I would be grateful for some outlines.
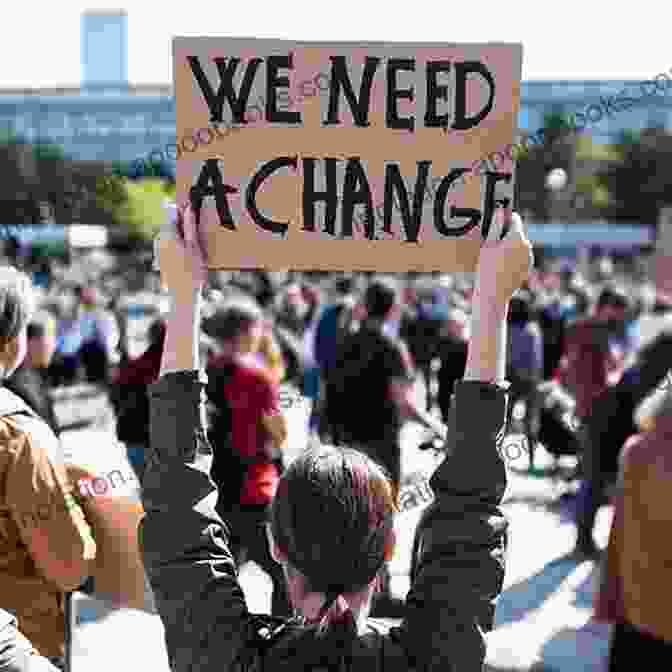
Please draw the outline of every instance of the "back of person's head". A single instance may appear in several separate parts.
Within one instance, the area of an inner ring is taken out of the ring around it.
[[[210,316],[203,319],[202,329],[206,336],[221,342],[234,342],[246,330],[252,325],[264,319],[263,311],[252,298],[242,297],[232,298],[216,307]]]
[[[337,295],[341,297],[349,295],[355,292],[358,288],[358,283],[356,277],[352,275],[345,275],[337,278],[334,283],[334,287]]]
[[[399,292],[397,284],[391,278],[376,278],[371,281],[366,290],[364,296],[364,303],[369,317],[375,319],[383,319],[387,317],[391,310],[398,301]]]
[[[393,520],[396,509],[392,486],[382,468],[365,455],[354,450],[323,446],[300,455],[283,474],[271,510],[270,525],[275,548],[281,555],[289,583],[298,581],[301,586],[301,595],[320,594],[326,598],[308,614],[301,604],[295,604],[309,621],[326,625],[345,624],[347,632],[353,635],[354,619],[346,597],[356,595],[371,587],[385,561],[390,559],[394,544]]]
[[[21,337],[25,332],[34,308],[34,295],[30,279],[23,273],[15,268],[3,265],[0,269],[0,376],[8,375],[12,369],[19,365],[25,355],[25,342],[21,345]]]

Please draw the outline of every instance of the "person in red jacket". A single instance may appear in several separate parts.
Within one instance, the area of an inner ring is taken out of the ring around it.
[[[205,335],[217,341],[221,353],[209,362],[207,395],[211,403],[211,428],[209,434],[213,449],[212,477],[219,490],[217,511],[223,519],[231,522],[236,533],[232,540],[232,549],[239,562],[245,557],[256,562],[269,576],[273,583],[272,611],[274,615],[290,615],[291,610],[282,572],[271,556],[265,532],[269,511],[283,468],[281,450],[287,437],[287,425],[279,407],[279,389],[277,377],[256,357],[267,328],[263,311],[252,299],[239,299],[220,305],[211,316],[203,321],[202,328]]]

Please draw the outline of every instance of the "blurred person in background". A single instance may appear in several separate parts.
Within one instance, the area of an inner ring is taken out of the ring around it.
[[[31,318],[27,328],[27,348],[26,357],[14,373],[5,380],[4,386],[22,399],[45,421],[57,436],[59,432],[58,422],[54,410],[54,405],[50,392],[50,382],[48,376],[48,369],[55,351],[56,343],[56,319],[51,313],[45,310],[41,310]]]
[[[275,310],[277,324],[287,329],[300,339],[302,339],[306,331],[313,323],[320,307],[320,295],[316,288],[305,282],[290,282],[277,296]]]
[[[566,297],[561,291],[562,279],[559,274],[550,271],[541,275],[538,290],[538,315],[544,347],[543,358],[544,366],[543,379],[550,379],[555,375],[557,368],[561,361],[565,347],[565,335],[569,318],[573,316],[572,306],[566,301]]]
[[[117,421],[116,428],[117,438],[126,445],[127,457],[139,481],[143,479],[146,461],[146,452],[149,445],[149,404],[148,389],[158,376],[165,338],[165,320],[159,319],[153,322],[148,333],[149,346],[140,357],[127,362],[120,367],[113,379],[110,388],[110,399],[114,408]]]
[[[339,343],[349,331],[353,318],[353,312],[359,297],[359,283],[355,275],[345,275],[334,280],[333,285],[335,295],[332,301],[325,306],[321,313],[317,324],[314,348],[316,360],[322,371],[328,369],[334,364]]]
[[[62,666],[65,649],[64,593],[79,588],[92,572],[95,560],[96,544],[66,473],[58,439],[48,425],[19,397],[3,386],[0,390],[0,483],[4,484],[0,492],[0,605],[17,617],[19,628],[42,655],[52,659]],[[0,371],[3,381],[15,372],[28,352],[27,330],[34,307],[34,298],[29,278],[13,268],[0,268]]]
[[[232,542],[232,550],[240,565],[245,559],[253,561],[269,575],[273,584],[272,615],[291,615],[291,609],[281,568],[271,557],[266,533],[269,511],[284,466],[281,451],[287,437],[286,421],[279,408],[279,387],[277,381],[256,358],[266,328],[266,317],[254,299],[239,298],[219,305],[214,312],[203,320],[202,329],[206,336],[217,341],[219,353],[208,365],[207,395],[210,402],[209,439],[213,449],[211,476],[219,492],[216,509],[224,521],[229,521],[236,532]]]
[[[64,287],[58,301],[56,350],[49,369],[49,375],[54,387],[71,385],[81,380],[80,359],[80,351],[83,343],[81,330],[77,316],[77,308],[75,295],[73,291],[66,291]]]
[[[76,294],[79,302],[78,315],[78,322],[82,340],[81,347],[79,353],[87,382],[107,384],[110,379],[110,369],[112,364],[118,363],[118,348],[121,335],[117,319],[113,312],[107,309],[99,291],[93,287],[77,287]]]
[[[623,292],[609,285],[601,291],[592,316],[573,324],[567,335],[566,354],[560,362],[559,380],[576,400],[575,412],[581,445],[580,470],[582,481],[578,496],[576,553],[593,557],[600,552],[593,539],[593,530],[596,516],[604,497],[605,488],[614,469],[609,467],[609,456],[614,454],[612,442],[607,439],[607,425],[613,415],[614,397],[608,393],[610,388],[617,385],[626,368],[626,321],[628,314],[628,298]]]
[[[442,423],[420,408],[415,396],[415,372],[406,343],[390,335],[384,325],[398,314],[399,291],[392,279],[381,278],[371,281],[364,294],[366,317],[357,331],[346,336],[338,349],[334,365],[326,373],[326,416],[333,443],[337,446],[347,445],[361,451],[384,468],[392,484],[395,500],[398,496],[401,480],[401,452],[400,433],[404,420],[412,419],[429,429],[438,437],[446,437],[446,428]],[[386,568],[383,574],[383,588],[374,601],[374,613],[378,616],[396,616],[401,605],[391,597],[389,572]]]
[[[463,378],[467,359],[469,332],[469,317],[460,307],[452,307],[449,312],[441,334],[439,353],[441,363],[438,372],[438,396],[437,400],[443,421],[447,422],[455,383]]]
[[[432,401],[430,392],[432,375],[431,370],[432,361],[438,356],[439,346],[441,338],[440,334],[444,326],[448,309],[444,294],[435,285],[434,281],[423,280],[416,283],[412,293],[414,300],[403,309],[397,308],[396,313],[401,313],[402,322],[400,331],[394,335],[400,335],[403,341],[407,343],[413,364],[417,369],[421,376],[427,392],[426,405],[427,410],[431,409]],[[394,323],[396,315],[392,315],[390,321]]]
[[[586,417],[590,412],[591,404],[609,385],[617,383],[631,349],[626,332],[629,302],[627,296],[619,289],[608,287],[603,289],[595,305],[593,315],[576,322],[570,327],[566,336],[565,351],[560,361],[556,376],[575,398],[577,403],[577,412],[580,418]]]
[[[308,282],[294,279],[278,292],[272,311],[274,316],[274,334],[282,348],[287,368],[287,382],[312,397],[316,395],[318,375],[313,355],[312,340],[322,301],[321,295],[318,289]]]
[[[319,387],[317,399],[312,411],[309,428],[314,429],[321,435],[326,431],[324,416],[325,398],[325,386],[324,375],[335,363],[338,349],[346,335],[352,330],[354,317],[354,309],[358,300],[358,281],[355,275],[344,275],[334,281],[334,299],[323,308],[317,322],[313,347],[315,361],[319,369]]]
[[[532,298],[529,292],[521,291],[511,299],[508,318],[508,329],[509,333],[507,359],[507,379],[511,384],[511,402],[509,408],[509,424],[519,401],[524,407],[522,428],[527,440],[529,452],[529,469],[534,470],[534,457],[540,429],[540,399],[537,389],[543,378],[544,369],[543,362],[543,340],[542,333],[533,313]]]
[[[640,433],[629,438],[621,452],[618,485],[614,498],[615,510],[606,555],[601,574],[600,586],[596,594],[594,618],[614,623],[609,659],[609,671],[634,670],[646,660],[651,660],[662,669],[672,664],[672,623],[669,617],[670,599],[670,567],[672,563],[672,519],[670,502],[672,489],[672,392],[658,390],[645,401],[636,414]]]

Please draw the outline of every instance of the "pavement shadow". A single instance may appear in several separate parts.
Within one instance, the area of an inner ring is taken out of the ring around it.
[[[547,672],[607,672],[612,625],[593,621],[589,621],[586,625],[580,628],[564,628],[544,643],[541,653],[541,664],[539,668]]]
[[[523,504],[534,510],[543,510],[556,515],[561,522],[569,522],[574,523],[576,519],[578,508],[578,497],[574,494],[565,492],[560,494],[528,493],[510,496],[503,503],[503,505]]]
[[[540,608],[546,600],[575,569],[579,563],[579,559],[574,555],[569,553],[555,559],[548,563],[538,572],[504,590],[497,602],[494,627],[496,628],[523,620],[528,612]]]
[[[573,604],[579,608],[592,609],[595,595],[599,586],[600,574],[599,563],[596,562],[589,573],[574,590],[574,597]]]

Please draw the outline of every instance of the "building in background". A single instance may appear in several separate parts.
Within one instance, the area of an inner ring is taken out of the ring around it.
[[[87,160],[129,161],[146,158],[154,149],[155,162],[166,146],[175,142],[175,107],[171,84],[129,86],[127,74],[127,17],[124,11],[114,12],[86,12],[82,18],[82,81],[79,87],[44,89],[0,89],[0,134],[20,136],[31,142],[48,141],[58,144],[73,158]],[[642,88],[641,82],[632,80],[587,81],[528,81],[522,83],[519,127],[533,133],[543,126],[544,115],[550,112],[581,113],[588,117],[586,129],[596,143],[607,143],[614,140],[623,129],[639,130],[654,125],[672,130],[672,90],[655,92],[650,85]],[[169,150],[168,161],[176,155],[173,146]]]
[[[116,11],[87,11],[82,14],[81,29],[81,51],[82,87],[106,85],[125,87],[128,83],[128,64],[127,13],[123,10]]]
[[[615,141],[623,130],[641,130],[648,127],[662,127],[672,132],[672,82],[658,77],[654,83],[637,80],[581,80],[531,81],[523,82],[521,88],[521,104],[519,123],[521,129],[532,132],[543,127],[544,115],[550,112],[585,115],[586,123],[585,130],[596,144],[605,144]]]

